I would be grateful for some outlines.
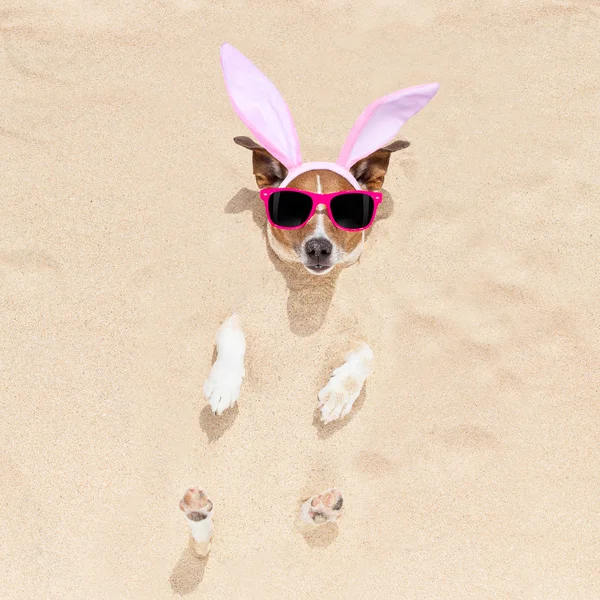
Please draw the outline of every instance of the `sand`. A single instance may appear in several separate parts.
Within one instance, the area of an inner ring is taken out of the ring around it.
[[[220,599],[600,599],[599,302],[600,6],[592,0],[367,2],[253,2],[4,0],[0,32],[0,228],[0,566],[2,599],[158,599],[178,597]],[[373,99],[402,87],[439,80],[441,92],[400,133],[413,144],[392,158],[381,217],[373,228],[360,263],[317,285],[285,268],[269,253],[248,151],[233,144],[232,137],[249,134],[227,101],[217,51],[226,40],[248,55],[275,82],[293,111],[306,160],[333,160],[355,118]],[[247,374],[238,406],[216,421],[201,393],[213,359],[214,333],[234,307],[242,315],[248,343]],[[315,418],[316,394],[342,359],[353,332],[363,334],[376,355],[376,370],[346,422],[323,429]],[[192,559],[179,499],[189,485],[205,486],[215,506],[213,550],[207,562]],[[295,521],[302,499],[334,485],[345,491],[346,512],[338,527],[307,533]]]

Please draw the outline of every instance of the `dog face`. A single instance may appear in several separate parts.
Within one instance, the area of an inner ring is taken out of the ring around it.
[[[316,212],[303,228],[292,230],[278,229],[267,223],[267,236],[271,248],[282,261],[300,263],[313,275],[323,275],[329,272],[337,265],[350,264],[357,260],[363,249],[364,237],[363,232],[354,232],[341,230],[332,223],[324,205],[318,205]],[[363,189],[371,191],[381,190],[389,163],[391,153],[409,146],[409,142],[397,141],[378,150],[357,162],[350,170]],[[288,174],[287,169],[265,149],[248,137],[235,137],[234,142],[252,151],[253,157],[253,170],[259,189],[279,186]],[[289,183],[289,187],[316,193],[328,194],[355,189],[351,183],[338,174],[328,170],[313,170],[301,174]]]

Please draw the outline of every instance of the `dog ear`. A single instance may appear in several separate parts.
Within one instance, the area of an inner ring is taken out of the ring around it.
[[[388,167],[390,159],[391,153],[406,148],[411,144],[408,141],[398,140],[376,151],[364,158],[360,160],[351,167],[350,171],[362,187],[370,191],[376,191],[381,190]]]
[[[234,137],[234,142],[239,145],[252,151],[253,155],[253,170],[259,190],[268,187],[276,187],[284,180],[288,173],[287,168],[266,150],[247,136]]]

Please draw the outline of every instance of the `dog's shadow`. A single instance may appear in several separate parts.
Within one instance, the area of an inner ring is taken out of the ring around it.
[[[267,227],[267,221],[264,204],[260,199],[259,192],[243,188],[226,204],[225,212],[229,214],[236,214],[246,211],[250,211],[254,221],[264,237],[270,259],[275,267],[284,276],[289,292],[287,307],[291,331],[298,336],[306,337],[315,333],[323,324],[332,301],[336,284],[340,271],[340,267],[336,267],[328,275],[319,277],[308,273],[303,266],[297,263],[286,263],[280,260],[271,248],[268,242],[266,233]],[[394,202],[390,195],[384,191],[383,201],[377,214],[376,221],[387,219],[393,214]],[[372,234],[373,228],[369,228],[365,233],[365,240]]]
[[[324,548],[330,546],[335,541],[339,534],[339,528],[337,523],[333,523],[326,523],[317,528],[303,531],[302,534],[307,544],[312,548]]]
[[[191,541],[190,541],[173,570],[169,581],[174,592],[181,596],[190,594],[196,590],[204,578],[204,574],[209,557],[200,557],[195,554],[192,549]]]
[[[238,403],[232,407],[227,409],[222,415],[218,416],[214,414],[210,406],[206,405],[199,415],[200,426],[207,436],[209,444],[215,442],[222,437],[227,430],[232,427],[239,413]]]

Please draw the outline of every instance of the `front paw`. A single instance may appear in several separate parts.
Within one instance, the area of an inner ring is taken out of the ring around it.
[[[374,356],[369,347],[365,344],[357,350],[349,354],[346,358],[346,362],[340,367],[334,370],[328,383],[318,394],[319,407],[321,412],[321,420],[326,424],[338,419],[344,418],[351,410],[354,403],[359,396],[366,379],[373,371]]]
[[[246,346],[245,338],[243,333],[239,316],[235,313],[223,323],[216,334],[217,358],[204,385],[204,395],[209,401],[213,413],[220,415],[228,408],[233,407],[239,397],[242,380],[245,376],[244,361]]]
[[[245,374],[243,365],[231,363],[217,359],[213,366],[209,375],[204,385],[204,395],[208,400],[212,410],[217,415],[221,415],[225,410],[234,406],[239,397],[242,381]]]

